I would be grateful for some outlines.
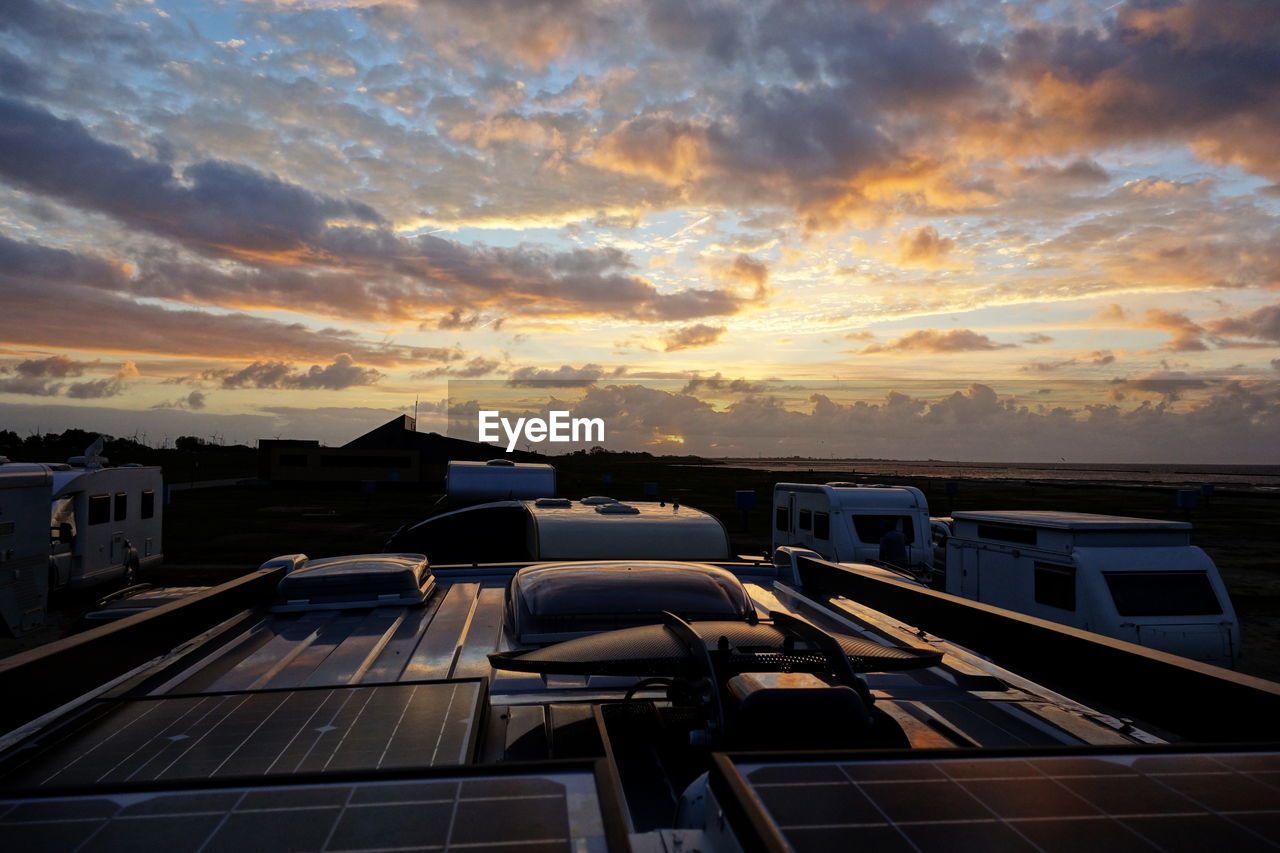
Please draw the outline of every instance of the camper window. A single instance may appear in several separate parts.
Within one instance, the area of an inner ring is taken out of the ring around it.
[[[93,525],[105,523],[110,520],[110,495],[94,495],[89,498],[88,505],[88,524]]]
[[[127,516],[127,504],[128,495],[124,492],[117,492],[114,497],[114,520],[119,521],[125,520]]]
[[[1222,610],[1205,572],[1103,572],[1119,613],[1123,616],[1184,616],[1221,614]]]
[[[1075,570],[1074,566],[1066,566],[1038,562],[1034,562],[1034,599],[1036,603],[1045,605],[1068,611],[1076,610]]]
[[[827,540],[830,538],[830,527],[829,514],[825,512],[815,512],[813,520],[813,534],[816,539]]]
[[[914,528],[911,517],[906,515],[865,515],[860,514],[852,516],[857,538],[865,544],[878,544],[885,532],[897,528],[903,535],[906,544],[911,544],[915,541]]]
[[[775,526],[777,530],[785,532],[789,530],[789,511],[787,507],[783,506],[778,506],[775,510]]]
[[[140,515],[141,519],[148,519],[154,517],[155,497],[154,490],[143,490],[141,494]]]
[[[799,511],[798,522],[798,530],[812,530],[812,511],[807,509],[803,509]]]

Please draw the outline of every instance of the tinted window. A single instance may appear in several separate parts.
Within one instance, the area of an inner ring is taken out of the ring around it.
[[[94,495],[89,498],[88,509],[88,524],[93,525],[105,523],[110,520],[110,496],[106,495]]]
[[[127,516],[127,493],[120,492],[115,494],[114,501],[114,520],[119,521],[124,520]]]
[[[8,536],[13,534],[15,529],[15,523],[11,521],[7,521],[3,522],[0,522],[0,536]]]
[[[812,530],[812,511],[807,509],[803,509],[799,511],[798,520],[798,530]]]
[[[144,519],[152,518],[154,516],[155,498],[154,490],[144,490],[141,494],[140,517]]]
[[[778,531],[789,531],[789,511],[787,507],[780,506],[775,509],[775,526]]]
[[[829,514],[825,512],[815,512],[813,520],[813,532],[815,538],[826,540],[830,538],[830,527]]]
[[[1069,611],[1076,610],[1075,567],[1036,562],[1034,566],[1034,599],[1036,603],[1042,604]]]
[[[1123,616],[1160,616],[1219,615],[1222,610],[1205,572],[1118,572],[1104,574],[1116,605],[1118,613]]]
[[[911,516],[905,515],[854,515],[852,519],[858,539],[864,543],[873,544],[879,543],[884,533],[895,528],[902,532],[905,542],[909,545],[915,541],[914,528]]]

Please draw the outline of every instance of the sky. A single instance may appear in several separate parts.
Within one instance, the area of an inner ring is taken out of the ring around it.
[[[880,439],[929,419],[1012,436],[1021,458],[1059,456],[1041,441],[1044,423],[1079,424],[1072,452],[1158,461],[1280,462],[1272,436],[1280,424],[1280,5],[1271,0],[1098,2],[585,0],[110,0],[6,0],[0,7],[0,427],[25,432],[82,427],[169,445],[180,434],[233,443],[288,436],[340,444],[418,404],[420,429],[444,431],[449,408],[448,381],[592,383],[589,403],[626,421],[625,448],[681,452],[688,412],[768,425],[700,451],[857,453],[860,443],[840,425],[861,401],[885,455],[938,455]],[[1081,390],[1068,400],[1000,390],[1021,383]],[[841,395],[805,384],[841,380]],[[1108,448],[1108,425],[1128,437]]]

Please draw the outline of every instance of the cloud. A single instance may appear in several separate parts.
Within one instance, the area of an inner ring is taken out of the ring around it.
[[[899,250],[898,259],[901,264],[928,267],[936,267],[941,265],[954,247],[954,240],[940,236],[936,229],[930,226],[924,226],[912,233],[901,235],[899,239]]]
[[[1191,320],[1184,313],[1167,311],[1162,309],[1148,309],[1141,323],[1143,327],[1161,330],[1169,333],[1171,337],[1161,348],[1174,352],[1195,352],[1209,349],[1208,344],[1203,340],[1206,330],[1199,324]]]
[[[717,342],[727,329],[723,326],[713,326],[705,324],[693,324],[695,325],[679,328],[671,331],[664,335],[664,351],[669,352],[709,346]]]
[[[106,213],[133,227],[171,237],[203,248],[248,256],[305,251],[319,241],[330,219],[377,224],[384,220],[366,204],[325,197],[238,164],[209,160],[190,165],[178,177],[168,164],[140,158],[121,146],[99,141],[77,120],[59,118],[42,109],[11,98],[0,98],[0,122],[7,130],[0,138],[0,176],[17,186],[81,207]]]
[[[1054,337],[1041,333],[1029,333],[1022,342],[1026,345],[1033,345],[1044,344],[1053,342]]]
[[[187,395],[168,402],[162,402],[151,407],[154,409],[160,410],[169,409],[189,409],[195,411],[201,410],[206,407],[207,399],[207,394],[199,390],[194,390]]]
[[[67,396],[72,398],[85,399],[91,399],[113,397],[123,394],[127,387],[126,381],[139,376],[139,371],[134,361],[125,361],[112,377],[70,384],[67,389]]]
[[[41,359],[29,359],[10,367],[0,367],[0,376],[12,373],[17,375],[10,379],[0,379],[0,392],[40,396],[55,396],[61,394],[65,386],[67,397],[83,399],[118,396],[126,389],[125,380],[138,377],[138,370],[133,361],[125,361],[111,377],[67,384],[53,380],[82,377],[88,369],[98,366],[100,361],[77,361],[61,354]]]
[[[865,354],[914,351],[937,353],[976,351],[985,351],[1016,347],[1016,344],[995,342],[987,336],[967,329],[956,329],[947,331],[926,329],[913,332],[887,344],[872,344],[860,351]]]
[[[1244,316],[1218,319],[1207,324],[1215,334],[1238,336],[1257,339],[1274,344],[1280,344],[1280,303],[1262,307]]]
[[[481,356],[475,356],[463,363],[435,368],[425,371],[414,372],[411,378],[418,379],[427,379],[441,377],[447,377],[464,379],[481,377],[490,374],[502,366],[503,362]]]
[[[650,321],[679,320],[733,314],[764,298],[764,292],[743,296],[728,288],[661,290],[631,272],[633,262],[617,249],[551,252],[533,247],[470,247],[432,235],[401,237],[388,228],[387,220],[366,203],[320,194],[240,164],[206,159],[186,167],[179,177],[168,163],[137,156],[124,147],[99,140],[80,123],[14,99],[0,97],[0,121],[10,129],[0,137],[0,179],[85,210],[108,214],[131,228],[177,241],[203,255],[240,262],[244,268],[213,267],[161,257],[148,257],[134,280],[119,274],[103,282],[140,295],[235,307],[285,307],[341,316],[416,319],[425,311],[459,311],[489,308],[506,312],[570,316],[606,314]]]
[[[562,365],[557,368],[540,368],[533,366],[526,366],[515,369],[506,383],[511,386],[544,387],[581,387],[593,385],[600,378],[623,376],[628,370],[624,365],[608,369],[598,364],[590,363],[577,367]]]
[[[230,389],[245,388],[295,389],[312,390],[318,389],[339,390],[354,386],[369,385],[378,381],[383,374],[377,370],[357,365],[349,354],[344,353],[338,355],[332,363],[326,366],[314,365],[304,371],[295,370],[292,365],[282,362],[258,361],[234,372],[229,372],[221,378],[221,387]]]

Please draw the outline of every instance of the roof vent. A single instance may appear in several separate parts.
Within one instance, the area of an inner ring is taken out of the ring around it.
[[[611,504],[618,503],[617,499],[610,497],[609,496],[591,496],[581,499],[581,504],[588,506],[596,506],[606,504]]]
[[[271,610],[278,612],[369,608],[387,606],[420,604],[425,600],[434,582],[423,554],[364,554],[306,561],[282,578],[277,588],[277,601]]]
[[[627,505],[620,503],[607,504],[597,505],[595,509],[597,513],[603,514],[634,515],[640,513],[640,509],[636,507]]]
[[[664,610],[680,614],[683,618],[722,619],[745,624],[754,614],[754,606],[741,581],[726,569],[706,564],[690,563],[606,561],[533,565],[518,570],[507,589],[506,614],[509,633],[521,643],[544,643],[624,627],[662,622]]]
[[[549,507],[564,508],[571,507],[573,502],[566,498],[552,498],[548,497],[535,500],[534,505],[541,508],[551,508]]]

